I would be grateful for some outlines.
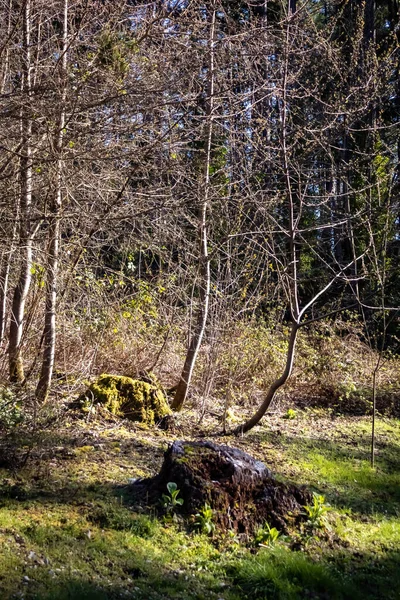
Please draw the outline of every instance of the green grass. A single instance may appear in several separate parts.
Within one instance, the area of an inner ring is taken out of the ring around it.
[[[400,426],[397,420],[379,420],[377,428],[377,445],[375,469],[370,468],[370,423],[366,418],[330,419],[313,417],[311,412],[311,417],[308,413],[288,432],[280,430],[278,435],[275,431],[259,432],[253,435],[253,441],[256,448],[264,448],[274,468],[296,482],[304,484],[323,492],[334,505],[365,514],[391,514],[396,516],[400,515]]]
[[[163,451],[171,437],[159,432],[116,428],[108,430],[96,425],[75,424],[59,433],[51,432],[40,438],[25,466],[14,471],[1,470],[0,483],[0,599],[61,600],[136,598],[140,600],[169,598],[201,600],[275,599],[280,600],[312,599],[397,600],[400,596],[400,426],[397,420],[378,420],[377,469],[369,467],[369,421],[362,418],[331,418],[324,412],[297,413],[296,419],[272,418],[245,438],[229,441],[263,460],[285,479],[304,484],[324,495],[333,509],[327,514],[328,531],[315,530],[311,535],[293,531],[290,539],[280,538],[271,548],[257,549],[228,535],[207,536],[188,531],[183,523],[164,524],[152,513],[144,513],[131,505],[127,485],[129,478],[156,474],[161,463]]]
[[[294,552],[281,548],[260,551],[256,557],[246,558],[233,566],[232,571],[234,580],[239,586],[248,599],[273,598],[277,600],[294,600],[298,598],[322,598],[339,599],[359,597],[355,585],[343,576],[319,562],[313,561],[299,552]]]

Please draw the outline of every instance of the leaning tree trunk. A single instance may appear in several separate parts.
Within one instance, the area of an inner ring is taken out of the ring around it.
[[[21,263],[19,279],[14,292],[11,315],[9,341],[9,369],[11,381],[22,383],[24,379],[24,371],[21,350],[21,346],[24,324],[25,306],[31,282],[32,255],[33,237],[31,222],[32,188],[32,150],[31,146],[32,126],[30,115],[30,103],[32,91],[31,86],[31,72],[32,68],[30,43],[31,31],[31,0],[26,0],[23,15],[23,49],[22,86],[22,101],[26,103],[21,109],[21,148],[20,171],[20,188],[21,192],[20,205],[20,237]]]
[[[288,9],[288,18],[286,28],[285,58],[282,85],[282,100],[280,120],[282,125],[281,130],[282,160],[285,177],[286,189],[289,204],[288,223],[286,234],[288,239],[288,263],[286,279],[286,285],[288,293],[292,323],[287,353],[285,368],[281,376],[272,383],[267,392],[265,399],[252,417],[234,430],[235,435],[240,435],[248,431],[258,424],[270,406],[278,390],[286,383],[292,372],[295,354],[297,335],[300,327],[301,313],[299,305],[298,274],[298,257],[296,236],[298,231],[295,210],[297,205],[302,204],[298,194],[292,187],[291,168],[289,159],[287,119],[290,106],[288,95],[288,74],[289,70],[291,29],[290,24],[292,16],[296,9],[295,0],[289,0]]]
[[[61,70],[62,88],[61,107],[55,145],[57,158],[56,173],[56,189],[51,208],[51,215],[49,223],[49,235],[46,290],[44,337],[44,350],[40,378],[36,390],[36,399],[44,402],[49,392],[54,364],[56,336],[56,306],[57,300],[59,249],[60,239],[60,223],[62,204],[62,179],[63,171],[62,150],[65,122],[66,82],[68,35],[68,0],[64,0],[62,49]]]
[[[299,325],[293,322],[292,326],[287,353],[286,363],[285,368],[281,376],[272,383],[268,391],[264,400],[255,414],[243,424],[238,427],[234,430],[234,434],[239,435],[243,434],[251,429],[258,424],[270,406],[278,389],[284,385],[292,373],[295,354],[295,350],[298,330],[299,330]]]
[[[204,169],[204,197],[201,208],[200,225],[200,272],[199,309],[196,325],[190,343],[181,375],[171,407],[175,410],[180,411],[186,398],[193,372],[204,334],[208,317],[210,286],[210,265],[208,251],[207,220],[210,192],[210,175],[213,122],[214,94],[214,55],[216,12],[215,2],[214,0],[211,18],[208,84],[207,119],[206,148],[206,153]]]

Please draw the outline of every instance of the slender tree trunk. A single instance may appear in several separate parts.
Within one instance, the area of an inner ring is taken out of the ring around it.
[[[288,8],[289,14],[286,29],[284,69],[282,80],[282,95],[280,120],[282,125],[281,134],[281,141],[282,157],[289,211],[288,218],[288,225],[286,234],[288,238],[288,260],[286,280],[287,293],[289,300],[292,323],[286,359],[286,364],[282,375],[271,384],[264,400],[254,415],[243,424],[233,430],[236,435],[244,434],[258,424],[270,406],[278,389],[284,385],[292,373],[298,332],[302,313],[299,306],[298,275],[297,263],[298,257],[296,236],[298,220],[295,213],[296,209],[301,213],[301,198],[297,190],[293,188],[287,134],[287,121],[290,108],[288,96],[288,78],[290,55],[291,31],[290,22],[293,12],[296,8],[294,3],[290,0]]]
[[[375,368],[373,373],[372,392],[372,418],[371,441],[371,448],[370,463],[372,468],[376,467],[375,466],[375,433],[376,411],[376,381],[377,369]]]
[[[234,430],[234,435],[242,435],[258,424],[270,406],[274,398],[277,391],[286,383],[292,372],[295,354],[296,343],[299,326],[297,323],[292,323],[291,332],[288,347],[285,369],[280,377],[274,381],[268,390],[264,400],[255,414],[243,424]]]
[[[56,336],[56,311],[58,280],[59,246],[60,242],[60,224],[62,204],[62,179],[63,171],[62,148],[65,123],[66,81],[68,38],[68,0],[64,0],[62,57],[61,61],[62,81],[63,89],[57,135],[55,146],[57,158],[56,173],[56,189],[51,208],[51,215],[49,223],[49,234],[45,313],[44,338],[44,350],[40,378],[36,390],[36,399],[44,402],[49,392],[54,364]]]
[[[7,42],[5,50],[5,54],[2,61],[2,75],[1,92],[4,93],[7,85],[7,79],[9,75],[9,66],[10,48]],[[13,0],[9,0],[8,9],[7,38],[10,35],[12,26],[11,18],[12,12],[12,8]]]
[[[179,411],[182,407],[187,395],[196,361],[204,334],[208,316],[210,287],[210,265],[208,251],[207,218],[208,213],[210,190],[210,174],[213,122],[214,94],[214,55],[215,35],[216,9],[214,0],[212,6],[210,33],[210,41],[208,87],[206,142],[205,146],[206,152],[204,170],[204,198],[201,206],[200,225],[200,277],[199,300],[199,310],[195,327],[189,346],[181,375],[172,404],[173,409]]]
[[[4,262],[0,276],[0,345],[3,341],[6,325],[7,303],[7,296],[8,286],[10,267],[10,262],[9,257],[4,258]]]
[[[19,207],[17,207],[17,213],[13,228],[11,243],[7,255],[3,254],[3,260],[2,269],[0,275],[0,344],[3,342],[5,334],[7,322],[7,299],[12,257],[15,251],[18,230],[17,226]]]
[[[10,270],[11,266],[11,258],[15,247],[17,232],[17,217],[14,222],[13,232],[9,251],[7,256],[4,252],[3,254],[2,264],[0,276],[0,345],[3,341],[7,322],[7,300]],[[5,56],[3,60],[3,67],[1,89],[2,94],[5,92],[7,85],[10,49],[8,43],[5,50]],[[9,36],[11,31],[12,0],[9,0],[8,13],[7,36]],[[19,213],[18,209],[15,213]]]
[[[24,379],[23,359],[21,353],[21,343],[24,324],[25,306],[31,282],[32,252],[33,238],[31,222],[32,186],[32,150],[31,146],[32,126],[30,114],[32,64],[30,44],[31,30],[31,0],[26,0],[23,15],[23,46],[22,101],[26,104],[21,107],[21,148],[20,171],[20,188],[21,192],[20,205],[20,237],[21,263],[19,280],[14,292],[10,325],[9,344],[9,368],[11,381],[22,383]]]

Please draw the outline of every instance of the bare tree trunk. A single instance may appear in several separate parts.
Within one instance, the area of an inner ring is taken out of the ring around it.
[[[377,368],[375,368],[373,372],[372,387],[372,418],[371,439],[370,462],[371,468],[375,468],[375,435],[376,413],[376,384]]]
[[[0,344],[2,343],[5,335],[7,320],[7,299],[12,257],[15,250],[17,239],[17,232],[18,234],[17,226],[19,207],[17,207],[17,213],[13,228],[11,243],[7,255],[3,254],[3,263],[0,275]]]
[[[32,186],[32,162],[31,158],[32,150],[31,146],[32,126],[30,115],[31,85],[32,68],[30,43],[31,31],[31,0],[26,0],[23,15],[23,48],[22,101],[26,103],[21,109],[21,148],[20,171],[20,188],[21,192],[20,207],[20,249],[22,254],[19,280],[15,289],[13,298],[9,339],[9,369],[11,381],[23,383],[24,377],[24,371],[21,350],[21,345],[24,323],[25,306],[31,282],[32,252],[33,238],[31,222]]]
[[[241,435],[248,431],[258,424],[270,406],[278,389],[284,385],[290,376],[292,372],[296,346],[297,334],[300,326],[296,323],[292,323],[291,332],[288,346],[286,362],[285,368],[281,376],[272,383],[268,391],[264,400],[255,414],[243,424],[238,427],[234,430],[234,435]]]
[[[17,219],[16,217],[14,224],[12,237],[9,251],[7,257],[3,252],[2,266],[0,276],[0,345],[3,341],[7,322],[7,299],[9,279],[10,270],[11,266],[10,262],[16,241],[17,229]],[[7,45],[5,51],[5,56],[3,60],[3,68],[1,90],[2,95],[5,91],[7,83],[10,50],[8,44]],[[11,28],[12,0],[9,0],[8,13],[7,38],[10,34]]]
[[[3,94],[6,87],[8,74],[9,74],[9,65],[10,49],[8,44],[6,44],[5,55],[2,61],[2,70],[3,68],[2,76],[1,91]],[[7,39],[9,37],[11,32],[12,26],[11,18],[12,12],[12,8],[13,0],[9,0],[8,11],[7,35]]]
[[[62,148],[65,124],[66,81],[68,36],[68,0],[64,0],[62,57],[61,61],[62,83],[63,88],[62,92],[61,105],[56,142],[55,146],[57,158],[56,175],[56,188],[51,210],[51,215],[49,223],[49,233],[48,256],[46,290],[45,318],[44,333],[44,350],[40,378],[36,390],[36,399],[44,402],[49,392],[54,364],[56,336],[56,311],[58,280],[58,270],[60,235],[60,223],[62,204],[62,179],[63,171]]]
[[[290,108],[288,98],[288,73],[289,69],[291,33],[290,26],[290,20],[296,8],[294,0],[289,0],[288,11],[288,20],[286,26],[285,53],[284,69],[282,80],[282,95],[280,119],[282,124],[281,137],[282,158],[289,209],[287,235],[289,241],[288,246],[288,260],[286,280],[287,293],[289,301],[292,324],[288,345],[285,368],[281,376],[272,383],[268,390],[264,400],[254,415],[243,424],[234,430],[235,435],[241,435],[253,428],[262,418],[270,406],[278,389],[284,385],[292,373],[298,332],[302,313],[299,305],[297,257],[297,245],[296,238],[298,219],[295,214],[296,207],[300,214],[302,201],[298,191],[293,189],[291,177],[289,151],[287,143],[287,126],[288,112]]]
[[[212,6],[210,33],[210,41],[208,87],[206,153],[204,171],[204,198],[201,206],[200,225],[200,277],[199,300],[199,310],[196,325],[189,346],[181,375],[172,404],[173,409],[179,411],[182,407],[187,395],[196,361],[204,334],[208,315],[210,287],[210,265],[208,251],[207,219],[210,191],[210,175],[213,122],[214,94],[214,55],[215,35],[216,9],[214,0]]]
[[[4,264],[0,276],[0,344],[2,343],[4,336],[6,324],[7,296],[9,275],[10,269],[10,262],[9,257],[5,257]]]

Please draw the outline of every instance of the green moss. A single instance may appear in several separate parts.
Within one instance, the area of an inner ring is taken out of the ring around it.
[[[165,416],[171,413],[169,406],[160,386],[156,384],[134,379],[124,376],[117,375],[101,374],[97,381],[90,385],[88,389],[80,399],[82,405],[89,403],[94,405],[101,404],[113,414],[151,425],[159,421]]]

